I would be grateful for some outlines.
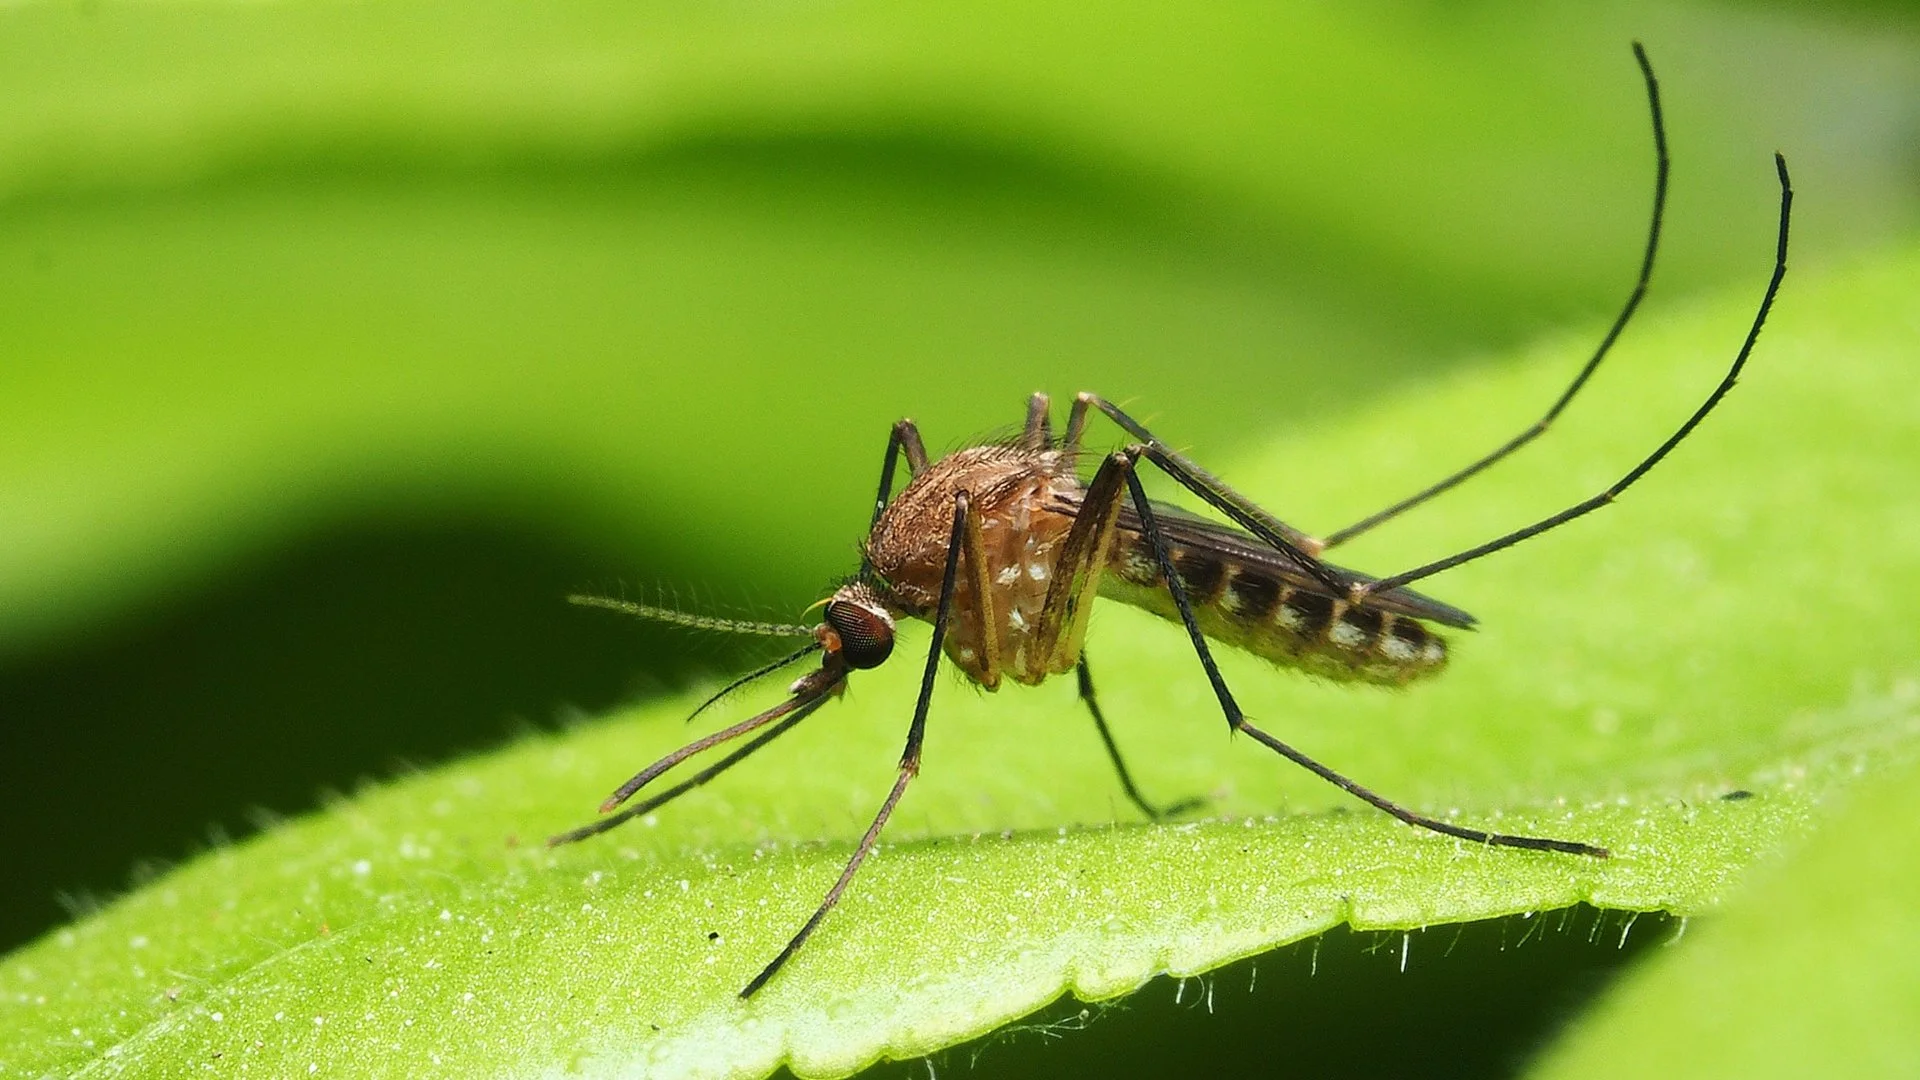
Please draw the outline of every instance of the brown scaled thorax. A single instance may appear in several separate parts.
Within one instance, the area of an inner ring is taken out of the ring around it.
[[[1073,524],[1073,508],[1082,489],[1071,455],[1056,450],[1034,451],[1013,446],[989,445],[960,450],[934,462],[900,491],[884,510],[865,542],[865,553],[896,613],[931,620],[939,599],[956,494],[964,488],[981,527],[1003,672],[1020,683],[1033,684],[1073,668],[1071,656],[1061,665],[1048,663],[1033,637],[1055,571],[1059,545]],[[979,610],[970,573],[962,572],[956,581],[952,620],[944,646],[945,654],[974,680],[993,689],[982,662],[982,623],[968,614]]]

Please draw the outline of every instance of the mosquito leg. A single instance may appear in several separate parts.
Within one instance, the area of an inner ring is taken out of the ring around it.
[[[1145,457],[1174,480],[1279,551],[1289,556],[1300,568],[1336,594],[1347,592],[1350,584],[1316,558],[1323,543],[1278,519],[1188,458],[1166,446],[1124,411],[1096,395],[1083,393],[1076,398],[1076,409],[1084,405],[1100,411],[1139,442],[1130,452]]]
[[[1124,472],[1133,466],[1124,454],[1112,454],[1103,463],[1087,487],[1074,520],[1060,546],[1049,588],[1034,628],[1035,648],[1048,673],[1062,673],[1077,662],[1091,610],[1116,536],[1125,494]]]
[[[1035,393],[1030,398],[1020,446],[1028,451],[1044,451],[1052,445],[1049,397],[1044,393]]]
[[[1257,741],[1338,787],[1408,824],[1458,838],[1494,846],[1503,846],[1606,858],[1611,854],[1607,849],[1575,841],[1489,832],[1459,826],[1420,814],[1400,806],[1338,773],[1248,722],[1243,719],[1238,727]]]
[[[1325,537],[1324,548],[1330,548],[1347,541],[1447,491],[1484,470],[1543,434],[1586,384],[1632,318],[1647,290],[1662,230],[1670,165],[1658,84],[1644,48],[1636,41],[1632,47],[1645,83],[1650,110],[1656,155],[1656,172],[1652,214],[1640,270],[1632,291],[1600,344],[1567,388],[1539,420],[1499,447],[1451,475],[1414,494]]]
[[[1188,799],[1162,810],[1145,800],[1133,781],[1097,702],[1089,668],[1082,649],[1087,622],[1114,540],[1126,492],[1125,478],[1134,463],[1126,454],[1115,453],[1104,461],[1082,497],[1079,511],[1062,544],[1049,591],[1035,628],[1036,647],[1047,659],[1049,673],[1075,667],[1080,696],[1088,708],[1129,799],[1151,819],[1158,820],[1199,806],[1204,800]]]
[[[1583,516],[1610,503],[1647,473],[1685,439],[1731,390],[1750,355],[1765,322],[1785,274],[1793,191],[1784,157],[1775,154],[1776,167],[1781,191],[1775,264],[1758,309],[1746,337],[1723,378],[1698,408],[1653,452],[1606,490],[1565,510],[1490,541],[1436,561],[1365,584],[1355,584],[1348,589],[1354,600],[1396,588],[1511,546]]]
[[[1193,614],[1185,587],[1175,566],[1148,499],[1137,475],[1137,465],[1126,469],[1125,477],[1127,488],[1141,522],[1141,530],[1150,542],[1162,579],[1168,587],[1183,626],[1187,632],[1231,730],[1238,731],[1245,723],[1244,714],[1233,697],[1222,676]],[[1134,463],[1145,448],[1131,447],[1121,455],[1130,463]]]
[[[928,655],[896,781],[844,869],[808,921],[772,961],[741,990],[739,997],[747,999],[764,986],[805,943],[839,899],[873,848],[882,829],[920,767],[926,721],[944,639],[949,621],[968,515],[968,495],[962,491],[955,496],[954,518],[949,538],[949,546]]]
[[[606,832],[632,819],[657,809],[683,794],[708,782],[795,726],[825,703],[826,698],[814,699],[724,758],[679,784],[609,816],[570,831],[552,836],[547,842],[550,847],[575,842]]]
[[[1249,723],[1228,688],[1194,616],[1186,591],[1176,570],[1136,471],[1126,472],[1130,494],[1176,608],[1232,731],[1243,731],[1266,746],[1348,792],[1408,824],[1452,836],[1487,844],[1605,857],[1607,850],[1578,842],[1465,829],[1403,808],[1305,755]],[[1126,452],[1131,458],[1144,450],[1135,446]]]
[[[876,843],[878,836],[916,772],[903,764],[894,785],[843,871],[810,918],[775,958],[740,991],[739,997],[746,1000],[763,987],[791,958],[812,934],[837,902]],[[918,745],[910,748],[917,755]]]
[[[904,453],[910,472],[917,474],[928,466],[928,458],[916,424],[910,419],[903,419],[896,422],[891,429],[885,454],[874,512],[869,527],[869,532],[878,521],[891,497],[898,458]]]
[[[1092,395],[1082,393],[1077,395],[1071,406],[1066,430],[1062,442],[1062,450],[1070,455],[1078,453],[1083,438],[1089,405],[1092,400]]]
[[[963,628],[962,644],[966,643],[965,632],[970,631],[979,662],[978,682],[989,691],[997,690],[1001,680],[1001,660],[1000,625],[995,613],[993,600],[995,593],[985,549],[985,540],[979,516],[967,515],[962,548],[971,595],[971,604],[962,612]]]
[[[1127,797],[1149,818],[1156,821],[1176,816],[1204,805],[1206,800],[1198,797],[1186,799],[1165,807],[1158,807],[1147,801],[1135,784],[1106,722],[1096,697],[1088,663],[1083,653],[1076,664],[1076,672],[1079,694],[1089,711]]]

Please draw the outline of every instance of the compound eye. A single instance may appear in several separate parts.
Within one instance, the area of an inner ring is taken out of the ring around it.
[[[856,669],[870,669],[878,666],[888,659],[894,643],[894,630],[890,620],[882,613],[850,601],[832,601],[825,607],[824,618],[840,639],[842,654],[849,666]]]

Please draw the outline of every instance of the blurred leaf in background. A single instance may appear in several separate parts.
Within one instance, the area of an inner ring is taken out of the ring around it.
[[[1887,599],[1920,591],[1920,509],[1901,497],[1920,451],[1920,380],[1907,365],[1920,251],[1801,277],[1738,401],[1609,515],[1449,575],[1449,594],[1474,603],[1490,629],[1461,645],[1446,679],[1404,696],[1281,677],[1246,655],[1220,657],[1246,708],[1320,755],[1417,806],[1518,832],[1584,838],[1616,853],[1605,861],[1480,847],[1415,832],[1223,731],[1178,628],[1128,608],[1102,608],[1088,638],[1121,739],[1159,798],[1204,791],[1212,809],[1190,823],[1135,822],[1066,681],[990,695],[941,686],[924,770],[858,885],[794,963],[749,1004],[736,992],[817,900],[888,782],[918,671],[909,660],[862,673],[845,698],[716,785],[594,842],[553,850],[525,841],[578,822],[593,794],[686,738],[695,691],[366,790],[242,844],[216,851],[0,963],[0,1069],[162,1074],[195,1063],[283,1075],[311,1068],[380,1075],[764,1075],[785,1059],[800,1076],[841,1076],[877,1059],[941,1052],[1040,1010],[1063,992],[1102,1002],[1165,973],[1201,977],[1195,1004],[1240,991],[1210,969],[1340,926],[1400,931],[1355,947],[1336,937],[1325,982],[1311,959],[1279,958],[1239,1027],[1145,1046],[1139,1033],[1178,1014],[1178,992],[1129,1001],[1144,1023],[1093,1025],[1074,1056],[1151,1061],[1241,1062],[1283,1045],[1354,1075],[1487,1073],[1516,1068],[1634,953],[1664,936],[1653,918],[1629,952],[1637,914],[1714,915],[1756,861],[1787,858],[1864,776],[1884,783],[1920,758],[1920,629]],[[1417,468],[1439,441],[1489,442],[1563,381],[1589,343],[1564,336],[1509,362],[1408,388],[1227,463],[1254,490],[1289,489],[1305,508],[1339,507],[1358,478],[1376,481]],[[1656,439],[1717,372],[1755,303],[1749,287],[1639,326],[1631,398],[1592,401],[1556,433],[1554,455],[1527,455],[1502,470],[1515,483],[1463,490],[1418,534],[1369,540],[1384,555],[1486,532]],[[1881,812],[1847,820],[1840,864],[1884,852],[1894,863],[1861,868],[1855,883],[1899,896],[1912,820]],[[1880,1060],[1913,1048],[1909,1005],[1894,997],[1848,1028],[1882,1033],[1852,1054]],[[1376,1003],[1366,955],[1385,952],[1417,977]],[[1309,1032],[1259,1006],[1307,998],[1311,1018],[1347,1013]],[[1857,960],[1876,986],[1908,977],[1891,951]],[[995,1072],[1048,1068],[1048,1056],[995,1054]],[[754,687],[728,710],[777,700],[779,684]],[[1810,625],[1798,595],[1819,596],[1822,622]],[[910,658],[929,631],[913,624],[900,651]],[[1822,521],[1822,545],[1807,545],[1804,521]]]
[[[458,5],[407,0],[382,6],[36,3],[0,10],[0,814],[13,864],[0,881],[0,943],[21,943],[57,921],[56,892],[117,892],[135,860],[183,856],[210,825],[237,831],[252,806],[293,813],[400,760],[431,761],[741,661],[738,645],[598,621],[557,602],[574,588],[672,590],[697,607],[789,616],[848,566],[889,421],[911,414],[945,447],[1013,422],[1026,392],[1092,389],[1133,402],[1207,461],[1221,461],[1559,329],[1602,322],[1630,281],[1650,189],[1650,149],[1628,40],[1646,40],[1665,83],[1677,167],[1668,246],[1649,314],[1762,272],[1773,207],[1768,152],[1788,150],[1802,191],[1795,274],[1910,240],[1920,201],[1920,37],[1898,7],[1607,5],[1114,6],[1098,17],[1025,5]],[[1324,501],[1301,518],[1316,527],[1398,490]],[[1445,447],[1402,476],[1408,487],[1477,447]]]

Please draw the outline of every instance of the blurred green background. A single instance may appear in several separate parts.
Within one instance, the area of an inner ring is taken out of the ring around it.
[[[668,597],[700,609],[787,619],[850,566],[890,421],[912,414],[937,451],[1017,422],[1027,392],[1091,389],[1128,401],[1203,460],[1547,333],[1601,325],[1630,285],[1650,195],[1652,150],[1630,39],[1644,40],[1663,79],[1676,166],[1667,246],[1649,309],[1763,275],[1775,206],[1770,151],[1788,151],[1799,190],[1795,264],[1809,268],[1910,239],[1920,215],[1920,18],[1902,5],[1413,3],[1059,7],[1006,3],[655,3],[127,4],[90,0],[0,9],[0,844],[0,949],[18,945],[154,866],[407,765],[434,762],[745,662],[740,643],[619,622],[560,602],[579,588]]]

